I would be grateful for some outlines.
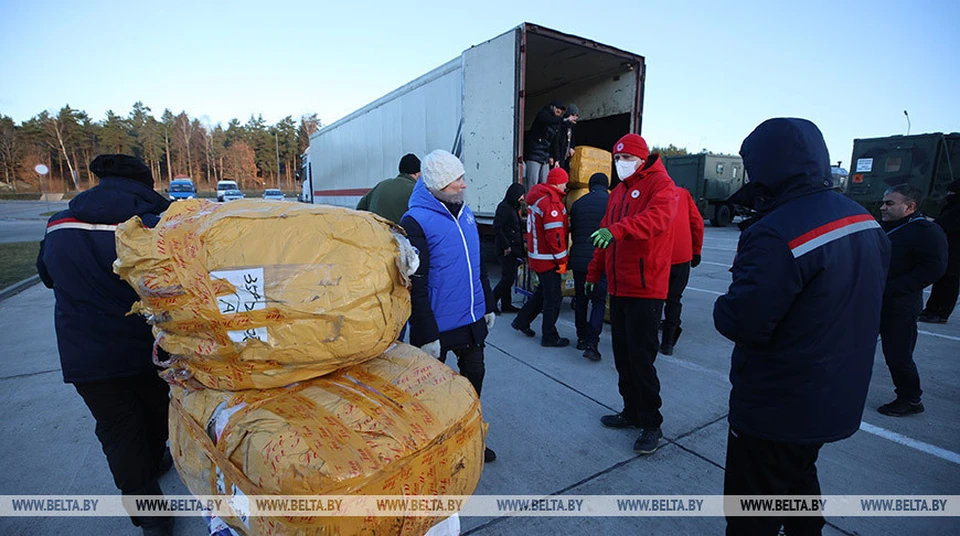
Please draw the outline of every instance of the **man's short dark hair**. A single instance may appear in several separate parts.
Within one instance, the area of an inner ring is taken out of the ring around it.
[[[416,155],[409,153],[402,157],[399,164],[399,172],[402,173],[412,175],[421,171],[421,163],[419,159]]]
[[[918,210],[923,200],[923,194],[920,188],[910,183],[901,183],[888,188],[885,194],[898,193],[904,198],[907,203],[913,202],[916,206]]]

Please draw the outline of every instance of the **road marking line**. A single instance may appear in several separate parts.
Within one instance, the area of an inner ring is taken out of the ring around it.
[[[701,261],[701,265],[702,264],[712,265],[725,267],[729,268],[733,265],[730,263],[721,263],[706,261]]]
[[[709,246],[702,246],[702,249],[708,249],[726,251],[731,252],[735,252],[738,250],[735,248],[725,248]]]
[[[860,426],[860,430],[920,451],[953,463],[960,465],[960,454],[896,433],[862,421]]]
[[[702,292],[715,295],[717,296],[721,296],[725,294],[725,292],[721,292],[704,289],[697,288],[695,287],[687,286],[684,290],[689,290]]]
[[[955,341],[960,341],[960,337],[945,335],[931,332],[923,330],[918,330],[918,333],[931,336],[947,339]]]

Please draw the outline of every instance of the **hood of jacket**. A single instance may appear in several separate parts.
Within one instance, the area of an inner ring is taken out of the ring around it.
[[[804,195],[833,188],[829,156],[822,134],[816,126],[808,120],[795,118],[774,118],[761,123],[744,141],[740,150],[749,182],[731,196],[730,202],[751,208],[761,213],[769,212],[786,201]]]
[[[525,189],[522,183],[513,183],[508,188],[505,194],[503,201],[515,209],[519,209],[521,204],[519,200],[524,194]]]
[[[562,200],[563,194],[558,189],[546,184],[536,184],[531,188],[526,197],[526,202],[528,206],[532,206],[536,201],[546,196],[552,196],[558,202]]]
[[[68,205],[77,219],[90,223],[117,224],[125,221],[135,215],[158,214],[166,210],[171,202],[145,184],[126,178],[106,176],[100,179],[99,185],[76,196]]]

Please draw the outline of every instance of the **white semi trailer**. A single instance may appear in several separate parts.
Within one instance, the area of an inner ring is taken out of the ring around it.
[[[467,200],[481,223],[490,223],[497,207],[510,183],[521,181],[525,130],[529,129],[537,112],[553,99],[576,104],[581,112],[575,132],[577,144],[609,148],[624,134],[641,130],[646,62],[642,56],[526,22],[494,38],[470,48],[457,57],[311,135],[301,172],[303,186],[302,201],[354,208],[360,197],[384,178],[396,176],[399,159],[408,152],[422,157],[434,149],[447,149],[462,159],[466,168]]]

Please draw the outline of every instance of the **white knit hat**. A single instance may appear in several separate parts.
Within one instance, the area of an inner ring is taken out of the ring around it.
[[[422,179],[426,187],[433,192],[437,192],[441,190],[464,175],[465,171],[462,163],[455,155],[443,150],[434,150],[423,159],[421,165]]]

